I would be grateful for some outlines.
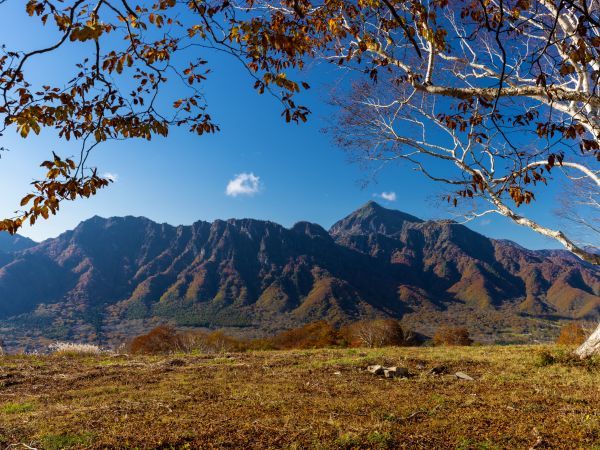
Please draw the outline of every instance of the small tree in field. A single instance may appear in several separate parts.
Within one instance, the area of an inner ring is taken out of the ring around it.
[[[438,329],[433,337],[433,344],[436,346],[470,346],[473,342],[467,329],[463,327],[442,327]]]
[[[578,323],[570,323],[561,327],[560,333],[556,341],[557,344],[562,345],[581,345],[586,339],[587,333],[582,324]]]
[[[184,345],[181,337],[173,327],[162,325],[153,329],[148,333],[134,338],[130,344],[130,351],[134,354],[148,354],[171,353],[182,350]]]
[[[396,346],[408,345],[414,343],[413,334],[405,332],[398,321],[393,319],[378,319],[374,320],[365,320],[354,323],[342,329],[341,334],[348,340],[350,345],[371,348],[397,345]]]

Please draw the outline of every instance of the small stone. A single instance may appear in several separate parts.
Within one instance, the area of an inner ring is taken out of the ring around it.
[[[456,372],[455,375],[457,378],[469,381],[474,381],[474,379],[470,376],[463,372]]]
[[[380,375],[384,374],[384,370],[383,366],[379,365],[372,365],[367,367],[367,371],[375,375]]]
[[[384,368],[384,375],[386,378],[390,378],[401,377],[405,378],[410,376],[409,370],[407,368],[401,367],[386,367],[388,368]]]
[[[448,373],[448,369],[447,366],[443,365],[438,365],[440,366],[436,366],[431,369],[430,369],[429,373],[433,375],[440,375]]]
[[[341,376],[342,375],[340,371],[335,371],[337,372],[332,373],[337,376]]]

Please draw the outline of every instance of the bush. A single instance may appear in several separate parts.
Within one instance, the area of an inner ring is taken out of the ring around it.
[[[147,334],[138,336],[132,340],[129,346],[131,353],[136,354],[150,354],[171,353],[184,350],[184,342],[182,338],[173,327],[163,325],[153,329]]]
[[[195,342],[191,350],[196,350],[205,353],[219,353],[244,351],[248,349],[249,343],[232,337],[225,334],[221,331],[215,331],[208,334],[204,333],[196,334],[195,338]]]
[[[556,341],[557,344],[562,345],[581,345],[585,340],[587,336],[585,328],[579,323],[572,322],[561,327],[560,333]]]
[[[376,347],[417,345],[418,342],[415,334],[410,331],[405,331],[397,320],[391,319],[375,319],[377,320],[360,321],[342,328],[339,332],[348,345],[356,347],[367,347],[371,348]]]
[[[544,350],[536,354],[536,357],[534,362],[535,366],[539,367],[543,367],[555,364],[556,363],[556,359],[554,355],[548,351]]]
[[[190,352],[197,351],[203,353],[219,353],[237,351],[243,351],[247,349],[249,344],[226,335],[221,331],[217,331],[210,333],[198,331],[179,333],[173,327],[167,326],[160,326],[155,328],[148,333],[134,338],[129,345],[129,351],[134,354],[161,354],[179,352]]]
[[[63,342],[57,342],[48,346],[49,349],[52,354],[65,356],[72,355],[99,355],[103,353],[102,349],[96,345],[92,344],[75,343]]]
[[[473,341],[470,337],[468,330],[464,327],[442,327],[438,329],[433,337],[433,344],[436,346],[469,346],[473,344]]]
[[[325,321],[317,321],[298,328],[289,330],[281,333],[268,340],[274,349],[300,349],[319,348],[337,346],[340,344],[340,336],[337,330],[330,324]]]

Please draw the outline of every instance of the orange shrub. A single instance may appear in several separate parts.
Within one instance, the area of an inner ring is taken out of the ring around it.
[[[316,321],[308,324],[302,327],[293,329],[280,333],[269,340],[273,347],[277,349],[298,349],[319,348],[335,346],[339,344],[340,339],[338,331],[331,325],[325,321]]]
[[[587,334],[582,324],[573,322],[565,325],[561,327],[560,333],[556,341],[557,344],[564,345],[580,345],[586,340]]]
[[[463,327],[440,327],[433,337],[433,344],[436,346],[470,346],[473,342],[467,329]]]
[[[161,325],[153,329],[147,334],[138,336],[131,341],[130,348],[131,353],[136,354],[140,353],[147,354],[171,353],[173,352],[183,350],[183,342],[181,337],[173,327]]]

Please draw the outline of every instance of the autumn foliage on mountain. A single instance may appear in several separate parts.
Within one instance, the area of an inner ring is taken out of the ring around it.
[[[175,227],[141,218],[92,218],[58,237],[39,244],[22,242],[28,248],[0,252],[0,321],[9,328],[12,342],[38,342],[41,338],[115,343],[147,331],[155,320],[167,321],[179,327],[231,328],[273,334],[323,319],[338,327],[364,319],[402,319],[402,326],[432,337],[439,326],[466,326],[478,341],[490,342],[537,330],[547,322],[547,333],[537,337],[550,340],[556,335],[554,320],[597,320],[600,283],[599,270],[563,251],[530,251],[508,241],[491,240],[462,225],[448,221],[425,221],[371,202],[336,223],[328,232],[318,225],[302,221],[288,229],[274,223],[248,219],[196,223],[192,225]]]

